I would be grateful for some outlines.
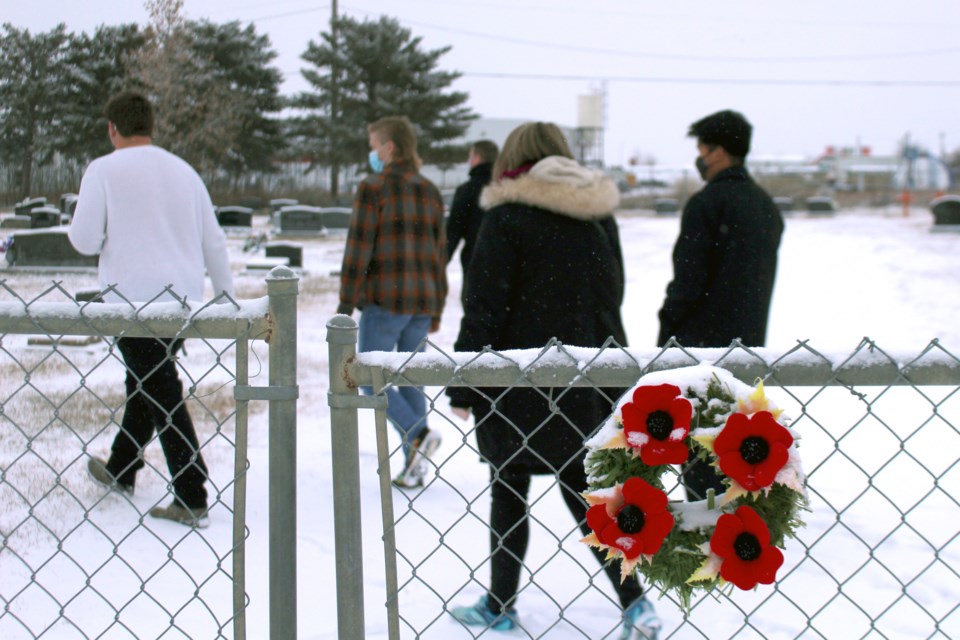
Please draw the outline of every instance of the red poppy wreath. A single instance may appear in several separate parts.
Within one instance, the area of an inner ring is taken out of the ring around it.
[[[787,427],[781,411],[766,397],[762,383],[753,388],[739,381],[724,369],[700,365],[647,374],[619,402],[615,412],[589,441],[585,464],[590,490],[583,494],[588,503],[587,522],[593,532],[582,541],[607,551],[609,558],[620,558],[623,580],[635,570],[649,583],[678,596],[681,606],[689,608],[692,594],[730,585],[746,590],[774,582],[785,559],[781,549],[803,524],[799,513],[806,509],[805,479],[796,445],[797,436]],[[711,490],[705,500],[694,502],[670,501],[667,493],[682,495],[681,468],[694,456],[709,464],[722,479],[724,489],[718,496]]]

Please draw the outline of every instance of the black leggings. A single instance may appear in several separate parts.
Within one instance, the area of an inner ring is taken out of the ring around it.
[[[530,472],[521,468],[506,466],[500,470],[498,475],[491,466],[491,514],[490,518],[491,570],[491,582],[489,605],[496,613],[504,607],[512,607],[516,598],[522,566],[529,540],[529,527],[527,499],[531,480]],[[580,493],[588,488],[585,473],[581,464],[570,463],[556,475],[560,485],[562,497],[584,536],[591,533],[585,519],[587,506]],[[606,562],[606,552],[590,547],[593,553],[600,563],[613,585],[621,605],[625,608],[642,595],[643,591],[634,573],[621,583],[620,578],[620,563],[615,561]]]

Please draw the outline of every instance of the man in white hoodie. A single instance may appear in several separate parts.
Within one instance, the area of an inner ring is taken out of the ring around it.
[[[210,275],[215,295],[235,296],[224,234],[217,222],[211,200],[199,175],[184,160],[152,144],[153,114],[149,100],[135,92],[123,92],[110,99],[104,111],[114,152],[93,161],[85,172],[68,237],[77,251],[89,255],[99,254],[99,279],[104,301],[129,303],[138,308],[149,302],[181,299],[199,301],[203,299],[205,271]],[[156,431],[171,475],[174,499],[169,506],[152,508],[149,515],[193,526],[206,526],[208,505],[206,488],[207,472],[194,427],[183,399],[183,388],[174,362],[183,340],[121,337],[116,341],[126,366],[126,405],[119,432],[115,438],[108,461],[93,457],[88,462],[88,470],[94,481],[132,496],[137,471],[145,466],[142,453]]]

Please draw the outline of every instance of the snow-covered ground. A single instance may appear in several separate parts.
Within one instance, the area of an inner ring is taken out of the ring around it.
[[[656,602],[672,638],[960,637],[960,613],[955,611],[960,551],[955,536],[960,525],[959,402],[947,388],[862,389],[863,398],[841,389],[769,389],[802,434],[801,452],[810,479],[812,508],[799,539],[789,544],[778,587],[701,601],[687,620],[668,598]],[[102,343],[66,350],[71,366],[20,336],[2,336],[0,397],[7,417],[0,430],[0,530],[6,537],[0,551],[0,639],[47,637],[157,638],[176,619],[163,638],[212,638],[230,615],[230,584],[217,562],[230,572],[230,513],[219,505],[202,537],[173,524],[150,522],[128,534],[150,506],[167,501],[161,473],[142,473],[133,502],[93,488],[84,473],[84,444],[95,456],[106,453],[114,429],[95,416],[78,428],[80,436],[49,428],[29,442],[60,474],[50,472],[25,451],[26,436],[10,426],[29,422],[29,412],[16,404],[31,392],[11,362],[39,363],[29,382],[47,395],[66,396],[83,380],[116,407],[121,404],[121,368]],[[932,215],[918,208],[907,217],[894,209],[843,211],[831,218],[788,218],[770,321],[769,348],[785,352],[803,340],[824,353],[852,352],[865,336],[896,354],[918,354],[933,338],[959,356],[960,234],[931,234]],[[462,438],[471,426],[452,417],[440,388],[426,392],[437,399],[429,423],[443,435],[439,477],[425,492],[394,493],[399,552],[401,632],[404,637],[450,639],[474,637],[445,614],[443,607],[475,602],[487,580],[487,472]],[[308,640],[336,638],[331,456],[325,324],[335,311],[343,236],[306,240],[299,314],[298,513],[299,636]],[[615,630],[617,612],[602,574],[590,588],[587,576],[597,570],[549,478],[537,478],[532,491],[534,526],[521,595],[517,604],[525,630],[507,637],[601,638]],[[632,349],[653,349],[678,218],[626,213],[619,218],[629,281],[623,313]],[[247,517],[251,535],[247,544],[248,638],[267,638],[267,414],[251,405]],[[372,413],[362,411],[360,432],[367,637],[387,636],[379,496]],[[189,342],[185,365],[215,410],[197,423],[211,440],[204,453],[226,504],[232,499],[232,423],[217,432],[215,422],[230,414],[230,392],[208,349]],[[461,318],[459,259],[448,268],[451,289],[441,330],[430,340],[451,352]],[[6,272],[6,286],[29,300],[50,285],[50,276]],[[250,361],[252,384],[266,385],[266,346],[259,342]],[[261,275],[237,275],[239,297],[264,295]],[[96,278],[89,274],[57,274],[66,291],[91,288]],[[248,256],[242,252],[243,237],[230,239],[234,270],[239,274]],[[72,425],[104,409],[79,407],[62,421]],[[37,500],[34,521],[13,486]],[[164,462],[155,444],[149,458],[162,471]],[[209,611],[192,597],[196,590],[208,600]],[[150,596],[138,592],[143,580]]]

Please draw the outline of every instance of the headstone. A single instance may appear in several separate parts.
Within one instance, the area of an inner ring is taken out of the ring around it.
[[[674,198],[656,198],[654,207],[655,211],[658,215],[667,215],[677,213],[679,210],[679,202]]]
[[[288,259],[285,257],[258,257],[252,259],[247,262],[246,267],[247,271],[269,271],[278,266],[288,266]]]
[[[934,217],[934,225],[931,231],[942,232],[960,232],[960,196],[954,195],[945,195],[934,199],[930,203],[930,208]]]
[[[835,201],[830,196],[815,196],[806,198],[806,206],[809,214],[818,215],[833,215],[837,210]]]
[[[60,211],[65,214],[73,215],[75,211],[78,200],[78,195],[71,193],[61,194],[60,201]]]
[[[269,258],[280,257],[288,259],[288,266],[302,269],[303,265],[303,246],[297,243],[285,242],[269,242],[264,245],[265,249],[265,256]]]
[[[328,229],[345,229],[349,228],[350,218],[352,214],[352,209],[345,207],[331,207],[322,209],[323,215],[323,225]]]
[[[68,227],[61,227],[20,231],[14,234],[12,246],[5,253],[7,261],[12,267],[96,267],[100,256],[86,256],[76,251],[71,244],[67,235]]]
[[[304,205],[293,205],[281,208],[274,216],[274,225],[278,233],[282,235],[324,235],[326,231],[323,222],[323,213],[321,208]]]
[[[30,210],[30,228],[36,229],[60,226],[62,213],[59,209],[53,206],[44,206],[35,208]]]
[[[42,207],[46,205],[46,198],[42,197],[38,197],[34,198],[27,198],[23,201],[15,205],[14,212],[15,215],[28,215],[32,209]]]
[[[297,205],[300,203],[294,199],[279,198],[281,199],[273,199],[269,201],[269,207],[271,214],[275,213],[284,207]]]
[[[248,196],[241,196],[239,200],[239,205],[257,211],[264,208],[263,198],[259,196]]]
[[[0,229],[27,229],[31,228],[31,217],[28,215],[10,215],[12,216],[7,216],[0,220]]]
[[[794,208],[794,202],[793,198],[785,196],[779,196],[773,198],[774,203],[782,214],[793,212]]]
[[[88,290],[82,290],[75,293],[74,297],[77,302],[102,302],[103,300],[101,291],[97,289],[90,289]]]
[[[243,227],[248,228],[252,226],[252,222],[253,210],[247,207],[230,205],[217,208],[217,216],[219,223],[222,227]]]

